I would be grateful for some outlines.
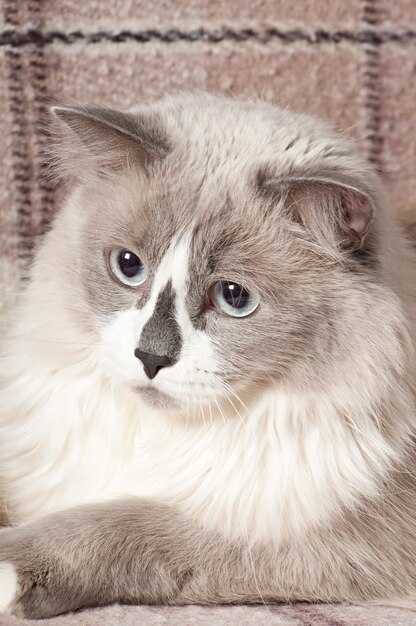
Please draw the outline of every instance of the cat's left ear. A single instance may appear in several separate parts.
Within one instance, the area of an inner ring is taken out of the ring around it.
[[[281,180],[273,180],[263,181],[263,189],[268,189],[283,203],[287,216],[303,226],[322,245],[331,245],[336,248],[353,249],[358,249],[363,247],[373,221],[375,209],[375,202],[368,190],[359,189],[354,183],[317,177],[288,177]]]
[[[136,166],[146,169],[153,161],[164,158],[170,150],[170,146],[161,123],[156,116],[144,113],[136,114],[100,107],[73,105],[59,105],[51,107],[51,111],[57,121],[55,160],[66,175],[69,173],[81,178],[89,175],[93,172],[102,175],[117,171],[126,166]]]

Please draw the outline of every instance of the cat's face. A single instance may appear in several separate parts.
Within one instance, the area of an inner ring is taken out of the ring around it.
[[[261,217],[267,208],[267,202],[248,193],[212,189],[209,197],[202,198],[191,192],[190,183],[177,185],[189,204],[172,219],[171,206],[180,199],[179,189],[160,189],[161,181],[155,181],[155,189],[137,189],[138,210],[124,211],[119,202],[123,195],[115,184],[102,199],[97,214],[103,214],[103,202],[108,203],[109,210],[103,225],[93,216],[85,232],[83,278],[93,314],[100,322],[101,347],[100,359],[110,373],[136,388],[148,399],[165,401],[161,394],[182,405],[192,402],[214,402],[219,397],[236,393],[253,384],[267,384],[292,372],[300,358],[309,354],[316,335],[326,322],[323,313],[331,308],[330,290],[326,294],[326,280],[318,286],[321,294],[318,300],[309,284],[320,280],[309,256],[298,254],[287,227],[272,217]],[[143,354],[142,361],[137,350],[171,360],[167,365]],[[110,208],[118,203],[118,210],[113,219]]]
[[[371,215],[368,198],[349,188],[352,173],[336,170],[335,183],[328,174],[328,154],[346,149],[344,143],[316,138],[316,130],[309,120],[288,118],[294,127],[282,128],[283,121],[264,105],[242,105],[214,99],[190,103],[188,116],[183,115],[181,101],[159,123],[159,153],[137,166],[100,174],[84,184],[76,199],[78,208],[83,214],[78,241],[77,273],[88,302],[88,315],[99,337],[98,360],[109,375],[135,389],[153,406],[189,411],[202,404],[217,407],[226,399],[237,404],[253,389],[276,382],[282,385],[313,385],[338,357],[336,352],[350,322],[350,303],[359,274],[365,276],[369,266],[347,249],[353,238],[363,241]],[[302,144],[296,154],[290,156],[291,142]],[[299,123],[309,123],[304,139]],[[337,177],[347,179],[347,187],[339,187]],[[303,180],[310,169],[315,170],[310,182]]]

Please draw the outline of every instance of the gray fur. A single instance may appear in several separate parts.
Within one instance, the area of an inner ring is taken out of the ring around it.
[[[169,360],[168,364],[173,365],[179,358],[182,343],[180,330],[177,322],[175,318],[174,305],[174,293],[169,282],[159,295],[153,314],[143,328],[140,339],[140,343],[138,347],[139,351],[153,355],[166,356]]]
[[[156,115],[151,120],[144,116],[138,117],[130,113],[99,107],[88,107],[77,105],[52,107],[52,113],[65,124],[58,127],[61,135],[66,125],[72,130],[73,134],[66,132],[66,141],[67,149],[65,154],[58,150],[56,157],[63,166],[75,167],[75,171],[82,176],[82,169],[92,167],[102,175],[107,170],[118,169],[127,165],[132,161],[139,161],[143,167],[149,166],[154,159],[162,159],[170,152],[170,146],[158,123]],[[78,160],[69,156],[78,152]],[[79,143],[83,144],[83,150],[79,151]]]

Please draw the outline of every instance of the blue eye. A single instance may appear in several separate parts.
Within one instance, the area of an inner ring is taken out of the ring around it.
[[[133,287],[137,287],[146,281],[147,275],[147,269],[139,257],[132,252],[126,249],[114,248],[110,254],[110,267],[113,274],[116,279],[123,284]]]
[[[229,281],[219,281],[214,286],[212,290],[212,298],[213,302],[220,310],[229,315],[235,317],[245,317],[255,311],[259,304],[258,298],[239,284]]]

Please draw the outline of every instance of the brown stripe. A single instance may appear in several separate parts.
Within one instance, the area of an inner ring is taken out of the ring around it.
[[[23,269],[29,259],[33,247],[32,228],[31,196],[32,178],[32,168],[29,143],[29,130],[26,116],[27,106],[26,96],[22,78],[24,61],[20,52],[15,50],[7,50],[5,56],[7,71],[9,98],[9,106],[11,114],[11,136],[12,152],[11,156],[13,177],[13,188],[12,193],[17,210],[17,222],[19,253]]]
[[[389,30],[375,31],[374,27],[377,23],[376,18],[366,11],[365,16],[365,21],[367,28],[359,31],[339,30],[332,31],[323,29],[309,30],[295,29],[282,29],[272,26],[257,30],[252,28],[233,29],[225,26],[213,30],[202,27],[191,30],[183,30],[175,28],[164,30],[160,30],[156,28],[138,31],[131,31],[125,30],[117,32],[109,31],[87,32],[78,31],[65,32],[57,30],[51,31],[45,31],[33,29],[23,30],[8,29],[0,33],[0,46],[21,47],[34,44],[43,46],[56,43],[67,45],[82,43],[90,45],[105,43],[111,43],[115,44],[129,42],[143,43],[160,42],[169,44],[181,41],[190,43],[197,42],[205,42],[213,44],[229,41],[240,43],[250,41],[254,41],[263,45],[276,40],[286,45],[295,44],[301,42],[312,45],[319,44],[339,44],[345,42],[357,45],[370,45],[374,47],[378,47],[388,43],[403,44],[416,44],[416,30],[412,29],[396,32]]]
[[[384,139],[381,128],[382,112],[382,94],[381,71],[380,48],[374,43],[377,39],[379,27],[382,22],[381,11],[379,7],[378,0],[361,0],[363,20],[366,28],[373,32],[373,40],[365,44],[364,49],[364,56],[365,54],[363,77],[364,99],[364,104],[366,119],[366,126],[368,131],[367,142],[368,158],[375,166],[380,173],[383,174],[382,158]]]
[[[46,89],[46,70],[47,64],[44,57],[42,45],[35,44],[22,49],[6,48],[5,57],[8,85],[8,98],[11,117],[11,167],[13,175],[12,195],[17,214],[18,254],[22,271],[26,269],[32,257],[33,248],[40,233],[44,230],[52,212],[52,190],[42,177],[44,166],[44,154],[47,140],[40,130],[45,118],[47,96]],[[22,5],[12,0],[3,0],[3,15],[7,27],[18,27],[22,18],[21,14]],[[24,7],[28,14],[30,25],[36,28],[41,28],[41,3],[37,0],[30,0]]]
[[[29,140],[30,131],[27,119],[27,99],[24,87],[24,55],[20,50],[8,49],[5,53],[5,57],[8,86],[8,99],[11,116],[11,165],[13,176],[12,198],[16,206],[17,214],[18,254],[22,271],[26,268],[31,256],[31,251],[33,247],[31,199],[32,175],[32,167]],[[19,3],[9,0],[3,0],[3,15],[6,25],[19,26]]]
[[[40,202],[38,210],[36,229],[38,234],[43,233],[50,221],[54,207],[52,189],[45,176],[45,156],[48,148],[49,138],[46,130],[48,121],[47,104],[50,100],[47,87],[47,63],[42,42],[37,42],[31,48],[29,58],[29,78],[33,95],[33,114],[34,122],[33,126],[34,134],[34,158],[37,192]],[[34,29],[41,29],[43,25],[42,0],[30,0],[28,4],[29,18],[31,25]]]

